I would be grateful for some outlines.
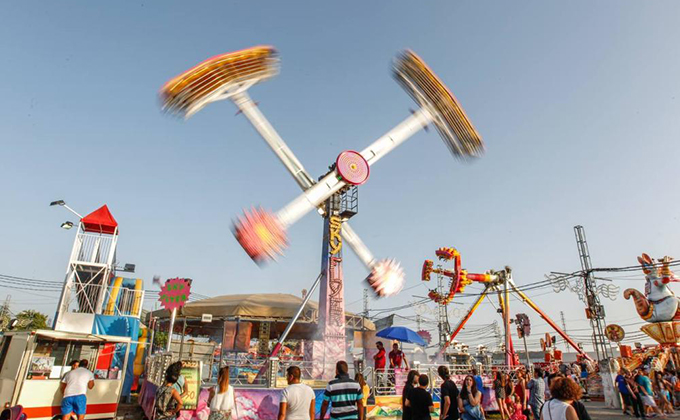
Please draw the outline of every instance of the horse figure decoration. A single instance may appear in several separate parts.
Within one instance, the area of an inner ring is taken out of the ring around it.
[[[679,308],[680,300],[670,289],[668,284],[672,282],[676,282],[680,281],[670,269],[669,265],[673,258],[666,256],[661,259],[655,264],[653,259],[648,255],[643,253],[642,256],[638,257],[638,261],[641,265],[646,278],[645,291],[644,295],[635,289],[626,289],[624,292],[624,298],[628,300],[632,297],[635,303],[636,309],[641,318],[648,322],[667,322],[676,320],[680,320],[680,313]]]

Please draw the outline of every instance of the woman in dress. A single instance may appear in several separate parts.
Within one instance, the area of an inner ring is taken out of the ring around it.
[[[464,380],[463,385],[458,397],[458,408],[461,414],[461,420],[484,420],[485,418],[481,408],[481,403],[482,393],[477,388],[475,380],[472,376],[466,376]]]
[[[573,381],[567,378],[561,377],[556,377],[551,382],[550,390],[552,398],[544,404],[541,410],[540,420],[579,420],[576,411],[572,406],[572,402],[579,399],[581,394],[581,388]]]
[[[505,379],[503,374],[497,370],[493,384],[493,388],[501,417],[501,420],[506,420],[510,417],[506,407],[505,402],[506,397],[505,392]]]
[[[517,381],[515,385],[514,392],[515,396],[518,398],[519,402],[522,407],[522,412],[525,414],[529,414],[526,412],[527,408],[527,400],[526,383],[525,372],[521,370],[517,372]]]
[[[505,389],[505,404],[508,411],[508,415],[510,415],[510,407],[514,407],[514,385],[512,380],[508,374],[504,373]]]
[[[224,366],[219,371],[218,381],[216,386],[211,388],[208,403],[210,410],[209,420],[220,420],[237,419],[233,387],[229,386],[229,366]]]

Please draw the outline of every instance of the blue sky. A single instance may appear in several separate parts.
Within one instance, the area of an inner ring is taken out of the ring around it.
[[[415,105],[390,76],[389,63],[404,48],[413,48],[454,92],[486,141],[487,155],[473,163],[461,163],[450,156],[435,131],[419,133],[372,169],[370,181],[360,189],[360,212],[352,224],[376,255],[396,257],[406,268],[408,290],[396,298],[371,302],[371,308],[399,306],[427,293],[426,286],[418,286],[420,266],[440,246],[457,246],[470,272],[512,265],[519,285],[539,281],[550,271],[573,271],[580,268],[572,227],[585,225],[594,266],[631,266],[639,253],[678,255],[678,197],[674,193],[680,130],[680,61],[678,54],[680,3],[670,1],[510,2],[431,1],[416,6],[414,2],[202,2],[199,7],[176,1],[91,3],[85,2],[8,2],[0,15],[1,92],[0,109],[1,181],[0,274],[62,281],[74,234],[58,228],[71,215],[46,204],[61,198],[84,214],[106,203],[120,223],[119,261],[137,263],[138,275],[150,282],[152,275],[193,277],[197,292],[208,295],[265,292],[299,293],[318,275],[322,221],[311,214],[289,229],[291,248],[279,263],[260,269],[250,261],[230,234],[231,219],[253,203],[277,210],[299,193],[298,188],[247,122],[230,103],[214,103],[186,122],[161,114],[156,93],[165,81],[210,56],[259,44],[275,45],[281,56],[281,75],[251,89],[251,95],[313,176],[321,175],[342,149],[361,149],[405,117]],[[586,328],[582,307],[574,296],[535,291],[536,300],[556,319],[563,309],[569,328]],[[347,309],[359,311],[365,269],[349,251],[345,264]],[[21,307],[33,307],[52,314],[54,298],[3,289]],[[605,302],[610,319],[624,324],[636,321],[632,302]],[[484,325],[497,317],[487,303],[472,323]],[[642,279],[619,280],[620,286],[643,288]]]

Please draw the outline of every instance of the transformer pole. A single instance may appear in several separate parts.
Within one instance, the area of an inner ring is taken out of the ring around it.
[[[593,332],[593,341],[598,361],[612,357],[611,350],[609,343],[604,333],[605,329],[605,316],[604,309],[600,302],[596,289],[596,282],[592,273],[592,266],[584,229],[582,225],[576,225],[574,229],[577,245],[579,252],[583,274],[587,313]]]

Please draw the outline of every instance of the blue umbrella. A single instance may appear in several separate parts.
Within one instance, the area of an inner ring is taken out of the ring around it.
[[[396,340],[402,342],[417,344],[423,346],[427,345],[425,341],[414,331],[408,328],[404,327],[389,327],[378,332],[376,336],[388,339]]]

